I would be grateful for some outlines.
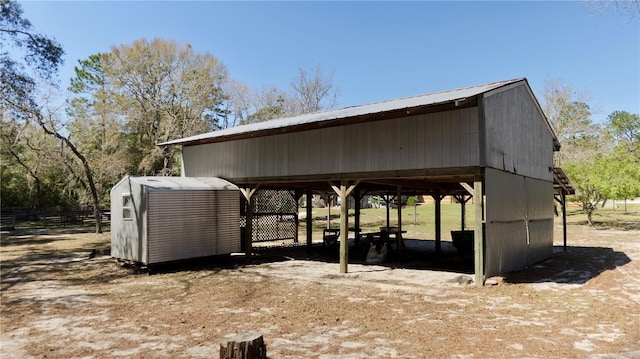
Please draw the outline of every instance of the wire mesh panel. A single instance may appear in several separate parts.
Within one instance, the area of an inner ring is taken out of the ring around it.
[[[295,191],[277,190],[258,190],[254,195],[254,207],[252,229],[252,242],[270,241],[292,239],[296,242],[298,241],[298,205],[296,199]],[[247,203],[245,200],[242,207],[241,220],[241,227],[246,227],[246,209]]]

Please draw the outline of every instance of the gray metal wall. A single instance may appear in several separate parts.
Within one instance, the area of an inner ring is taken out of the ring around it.
[[[111,193],[111,254],[113,257],[140,262],[147,262],[147,242],[140,239],[146,238],[146,202],[143,198],[142,188],[139,184],[132,182],[130,177],[127,176],[112,188]],[[122,196],[127,193],[131,195],[133,202],[133,211],[131,220],[127,220],[123,219],[123,209]]]
[[[183,147],[183,176],[214,176],[228,179],[254,177],[272,177],[382,171],[393,170],[479,166],[478,108],[474,107],[452,111],[342,126],[262,137]]]
[[[544,117],[540,112],[532,95],[525,84],[516,84],[484,96],[484,118],[486,138],[486,166],[513,173],[549,181],[553,181],[553,137],[546,124]]]
[[[486,169],[485,176],[486,213],[485,260],[485,275],[488,277],[520,269],[532,264],[551,257],[553,253],[553,183],[491,169]]]
[[[189,190],[159,190],[147,189],[148,217],[148,233],[147,238],[149,255],[148,260],[149,264],[230,253],[240,251],[239,196],[239,191]]]

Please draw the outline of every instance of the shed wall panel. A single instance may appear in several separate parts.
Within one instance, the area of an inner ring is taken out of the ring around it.
[[[216,255],[238,252],[241,250],[240,225],[240,195],[238,191],[216,191],[217,197],[215,210],[216,215]]]
[[[526,266],[551,257],[553,250],[553,183],[487,168],[485,172],[485,188],[486,202],[485,275],[488,277],[524,268]]]
[[[553,168],[553,137],[546,124],[546,120],[539,110],[527,87],[523,84],[512,88],[492,94],[485,95],[484,100],[486,135],[486,146],[487,166],[500,170],[549,181],[553,181],[553,172],[548,169]]]
[[[146,203],[143,197],[142,188],[138,185],[132,184],[129,177],[126,177],[113,187],[110,194],[111,200],[111,254],[113,257],[140,262],[145,262],[147,257],[147,244],[143,239],[146,235],[146,219],[144,214],[146,210]],[[123,203],[122,199],[124,194],[130,194],[132,202],[132,219],[123,219]]]
[[[527,261],[527,265],[531,265],[552,257],[553,253],[553,218],[546,219],[531,221],[529,223],[529,247]]]
[[[553,255],[553,225],[554,219],[553,204],[553,183],[536,179],[526,178],[526,186],[528,210],[529,230],[529,238],[528,265],[533,264],[549,258]]]
[[[239,216],[239,195],[237,191],[189,190],[184,191],[180,190],[149,190],[147,195],[148,199],[148,230],[149,264],[230,253],[239,250],[240,241]]]
[[[192,258],[215,255],[215,239],[216,227],[215,214],[211,205],[214,201],[214,193],[210,191],[148,191],[148,226],[149,264]]]
[[[341,126],[232,141],[183,147],[184,175],[193,177],[210,176],[232,179],[258,177],[269,177],[319,175],[347,172],[371,172],[380,171],[479,166],[477,108],[467,108],[458,110]]]
[[[524,178],[510,173],[487,169],[485,175],[486,215],[485,262],[485,276],[489,277],[523,268],[527,262],[526,205],[526,193],[524,189]]]

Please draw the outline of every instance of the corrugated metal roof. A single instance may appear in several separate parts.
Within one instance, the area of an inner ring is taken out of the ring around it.
[[[196,178],[190,177],[153,176],[130,176],[130,181],[152,189],[161,190],[178,190],[182,189],[203,190],[238,190],[238,187],[231,183],[223,179],[215,177],[200,177]]]
[[[515,79],[445,91],[385,101],[370,104],[354,106],[340,109],[301,115],[234,127],[161,143],[160,146],[204,142],[217,138],[245,134],[249,137],[251,133],[258,132],[327,121],[332,121],[346,118],[412,108],[422,106],[436,105],[469,98],[507,85],[526,80],[525,78]]]

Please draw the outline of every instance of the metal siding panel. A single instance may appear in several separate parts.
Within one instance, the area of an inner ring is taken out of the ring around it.
[[[480,135],[479,126],[478,107],[473,108],[464,110],[468,111],[469,117],[469,149],[468,153],[469,157],[469,161],[468,165],[480,165]]]
[[[528,213],[530,237],[528,260],[528,264],[533,264],[549,258],[553,255],[553,229],[554,215],[553,208],[554,204],[553,193],[553,183],[529,178],[525,178],[528,204]]]
[[[426,138],[424,150],[425,156],[424,168],[434,168],[434,162],[435,164],[433,147],[436,136],[434,134],[434,125],[433,116],[428,116],[424,115],[425,127],[425,138]]]
[[[461,118],[462,114],[459,110],[454,112],[450,112],[450,133],[449,137],[450,149],[450,158],[449,162],[451,167],[459,166],[461,165],[462,137],[464,133],[462,127],[463,119]]]
[[[526,230],[523,222],[517,222],[513,223],[499,223],[487,224],[486,228],[485,267],[485,274],[486,278],[524,268],[527,262],[527,255]]]
[[[485,268],[487,277],[523,268],[529,265],[551,257],[553,250],[553,183],[495,170],[488,168],[485,173],[486,192],[487,200],[486,247]]]
[[[189,146],[183,149],[186,176],[211,176],[227,178],[276,177],[364,171],[362,172],[403,169],[421,169],[478,165],[478,134],[473,132],[473,124],[477,125],[477,115],[473,109],[460,109],[447,114],[437,113],[370,122],[240,140]]]
[[[548,219],[543,219],[529,222],[529,250],[527,260],[527,265],[531,265],[552,257],[553,253],[553,218]]]
[[[216,227],[217,231],[216,236],[216,254],[226,254],[240,251],[241,240],[240,235],[240,195],[238,191],[219,191],[217,200],[216,217],[218,225]]]
[[[528,178],[525,179],[528,204],[528,217],[531,220],[546,219],[554,219],[554,214],[553,183],[545,181]]]
[[[352,171],[354,162],[355,164],[355,159],[353,158],[354,152],[346,152],[351,150],[349,144],[353,142],[353,138],[350,130],[354,126],[341,126],[336,128],[336,141],[333,145],[337,148],[336,166],[334,167],[340,172]]]
[[[524,175],[529,177],[552,181],[553,175],[549,168],[553,166],[553,138],[546,125],[545,120],[538,111],[535,103],[524,84],[486,97],[484,101],[487,142],[487,166]]]
[[[234,239],[239,246],[239,195],[236,191],[192,190],[151,190],[149,194],[148,226],[149,264],[214,255],[223,253],[220,249],[236,249],[230,244]],[[224,200],[230,200],[234,203],[226,204]],[[226,196],[219,193],[230,192]]]
[[[443,133],[443,129],[444,113],[438,113],[433,120],[433,125],[432,150],[434,155],[433,160],[434,160],[433,165],[434,168],[443,168],[443,151],[444,153],[443,144],[443,139],[442,135]]]
[[[212,239],[215,233],[215,222],[211,216],[212,211],[211,204],[213,191],[149,191],[148,229],[149,259],[150,264],[213,255],[215,255],[215,243]]]
[[[416,149],[415,168],[425,168],[426,157],[425,154],[425,148],[427,143],[427,139],[428,134],[426,132],[426,121],[425,116],[421,115],[415,117],[416,126],[415,130],[416,136]]]
[[[417,117],[413,116],[406,119],[407,123],[406,132],[405,138],[406,144],[405,143],[406,151],[407,163],[406,168],[410,168],[413,169],[417,168],[417,162],[416,160],[418,151],[417,130]]]
[[[391,143],[392,150],[391,155],[391,160],[394,165],[395,169],[405,169],[408,165],[405,146],[407,133],[406,132],[406,122],[404,118],[400,118],[393,121],[391,121],[390,135],[389,139]]]
[[[485,275],[488,277],[523,268],[527,264],[526,205],[526,196],[523,177],[491,169],[487,169],[485,173],[485,186],[486,202]]]
[[[140,193],[134,189],[129,177],[127,176],[112,188],[111,193],[111,255],[115,258],[143,262],[143,238],[138,226],[139,218],[142,214],[141,212]],[[133,203],[133,220],[124,220],[122,214],[123,210],[122,201],[122,196],[126,193],[132,194]]]

